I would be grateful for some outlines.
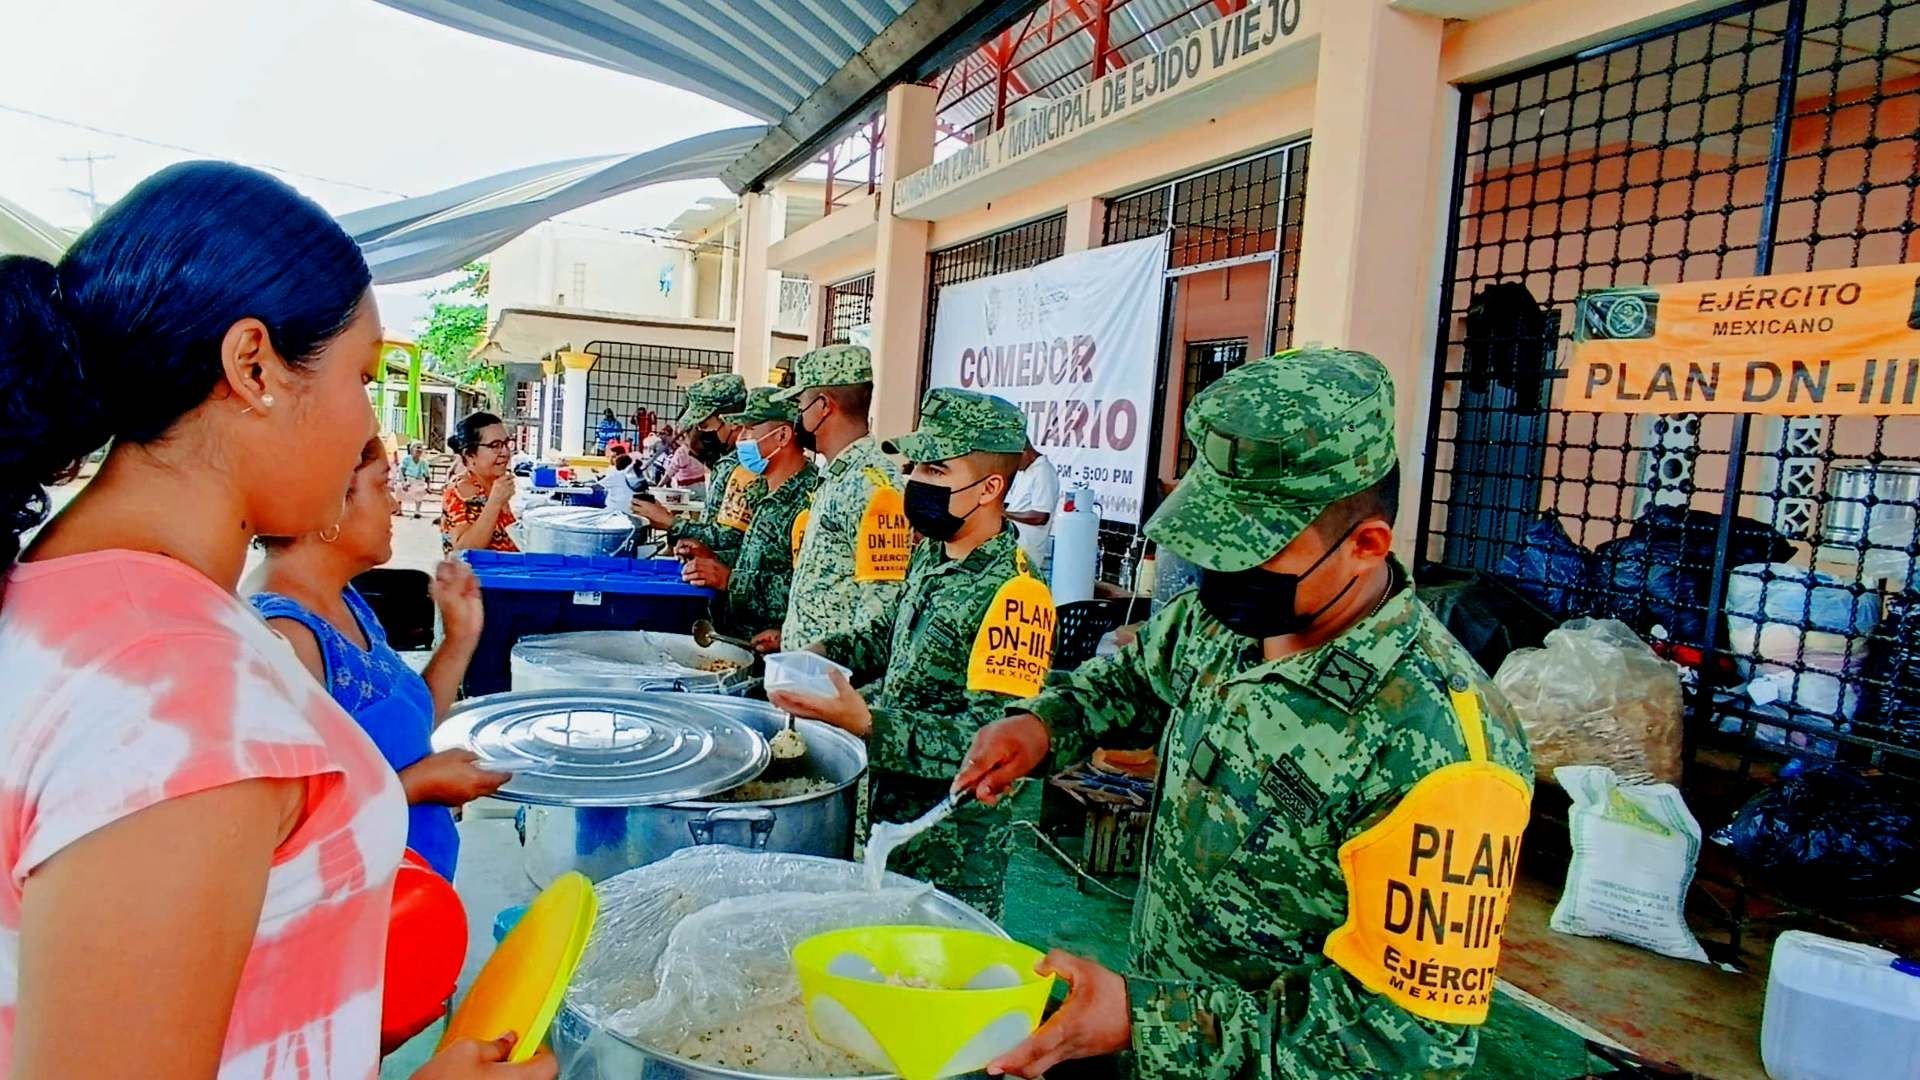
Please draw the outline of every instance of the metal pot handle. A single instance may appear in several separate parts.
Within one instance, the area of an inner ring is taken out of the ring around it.
[[[695,845],[708,845],[714,843],[713,834],[716,823],[739,822],[748,824],[749,837],[747,846],[750,850],[762,851],[766,849],[776,821],[776,813],[770,807],[721,807],[712,809],[702,818],[689,821],[689,826]]]

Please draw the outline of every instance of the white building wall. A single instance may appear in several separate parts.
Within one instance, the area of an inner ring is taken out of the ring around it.
[[[490,257],[490,321],[504,308],[520,306],[564,306],[642,316],[678,316],[684,313],[683,293],[691,287],[682,248],[639,236],[549,221],[510,241]]]

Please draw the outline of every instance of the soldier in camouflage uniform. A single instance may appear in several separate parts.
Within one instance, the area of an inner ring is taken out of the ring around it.
[[[743,407],[747,398],[744,381],[738,374],[725,373],[706,376],[687,390],[687,403],[680,420],[681,431],[693,441],[693,454],[710,468],[702,521],[679,520],[654,501],[635,501],[631,513],[656,528],[667,530],[668,540],[682,557],[710,556],[731,567],[760,500],[765,497],[766,485],[751,473],[739,468],[739,457],[732,448],[739,436],[738,428],[725,422],[724,416]]]
[[[910,821],[947,796],[952,776],[979,728],[1003,715],[1009,703],[1040,688],[1050,659],[1054,611],[1044,585],[1027,575],[1016,532],[1003,518],[1003,502],[1026,442],[1025,416],[1003,399],[959,390],[935,389],[926,396],[919,429],[883,447],[910,460],[906,512],[925,539],[914,550],[900,602],[849,631],[829,635],[808,647],[854,669],[856,682],[879,677],[859,693],[841,679],[838,699],[776,693],[774,703],[798,715],[826,720],[869,739],[873,818],[886,821]],[[931,882],[996,918],[1000,909],[1007,857],[1005,812],[973,804],[894,853],[889,869]]]
[[[747,638],[778,628],[787,611],[800,519],[821,479],[795,440],[796,411],[789,402],[776,400],[774,386],[752,389],[741,411],[723,415],[722,421],[742,432],[736,448],[743,469],[755,474],[766,488],[730,568],[713,556],[694,556],[683,567],[684,581],[723,592],[715,601],[715,619],[724,633]]]
[[[870,352],[863,346],[837,345],[811,351],[796,361],[794,385],[781,396],[795,404],[803,446],[809,442],[827,461],[825,482],[813,498],[796,563],[790,604],[780,638],[798,647],[874,620],[897,604],[914,538],[904,516],[899,470],[870,435],[869,420],[873,379]]]
[[[956,782],[990,798],[1045,758],[1050,743],[1076,756],[1087,741],[1139,745],[1157,739],[1161,768],[1150,846],[1131,929],[1131,969],[1125,976],[1058,952],[1045,963],[1072,983],[1068,1003],[1030,1042],[996,1063],[1012,1075],[1035,1076],[1061,1060],[1133,1050],[1137,1075],[1169,1080],[1425,1076],[1469,1067],[1488,1002],[1533,776],[1527,743],[1508,705],[1470,657],[1415,597],[1405,568],[1390,555],[1397,488],[1391,376],[1366,354],[1310,348],[1244,366],[1201,394],[1186,415],[1198,461],[1146,528],[1151,539],[1201,567],[1201,586],[1173,600],[1118,654],[1083,665],[982,732]]]

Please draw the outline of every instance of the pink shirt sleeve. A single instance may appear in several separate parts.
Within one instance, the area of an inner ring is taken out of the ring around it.
[[[188,632],[148,634],[71,679],[29,721],[22,764],[18,845],[10,869],[17,887],[39,865],[79,838],[157,803],[248,779],[323,777],[341,772],[307,712],[325,700],[320,694],[293,693],[270,666],[231,634]]]

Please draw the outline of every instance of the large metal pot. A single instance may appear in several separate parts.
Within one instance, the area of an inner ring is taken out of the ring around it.
[[[755,850],[845,858],[853,853],[857,786],[868,768],[864,742],[828,724],[802,719],[796,722],[809,751],[790,775],[815,777],[833,782],[832,789],[778,800],[737,801],[708,797],[657,805],[564,807],[531,805],[526,808],[522,829],[526,871],[533,883],[543,887],[564,872],[577,870],[596,882],[633,868],[646,865],[688,846],[724,844]],[[734,715],[768,738],[785,725],[785,715],[762,702],[689,694]]]
[[[775,1074],[739,1071],[694,1062],[603,1028],[584,1012],[581,1004],[570,994],[560,1009],[550,1033],[551,1044],[561,1064],[564,1080],[812,1080],[808,1078],[784,1078]],[[928,925],[949,926],[1005,937],[1005,931],[976,909],[937,890],[930,890],[920,899],[915,921]],[[883,1080],[887,1074],[876,1074],[863,1080]]]
[[[533,553],[603,556],[616,555],[631,539],[634,532],[633,520],[619,511],[588,507],[549,505],[529,508],[519,522],[522,550]]]

